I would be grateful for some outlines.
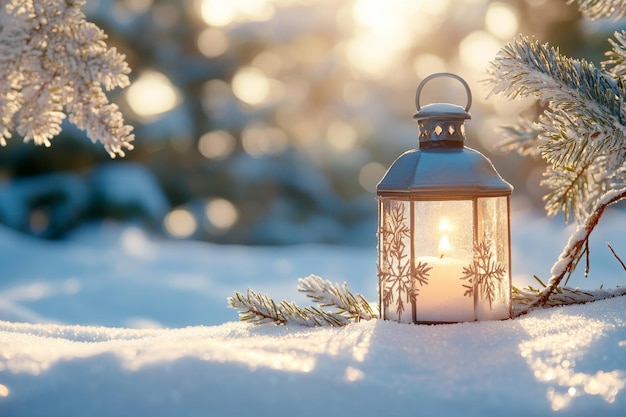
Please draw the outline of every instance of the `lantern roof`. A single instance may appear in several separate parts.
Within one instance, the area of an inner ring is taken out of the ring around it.
[[[471,116],[467,110],[461,106],[449,103],[433,103],[421,107],[413,116],[414,120],[433,119],[462,120],[471,119]]]
[[[509,196],[514,188],[498,174],[490,160],[474,149],[464,147],[460,148],[440,148],[414,149],[406,152],[395,161],[377,186],[377,196],[400,196],[411,199],[450,199],[495,196]]]

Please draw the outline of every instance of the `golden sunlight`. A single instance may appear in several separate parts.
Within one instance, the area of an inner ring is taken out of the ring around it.
[[[418,44],[429,34],[436,30],[444,19],[450,1],[419,1],[391,0],[384,2],[376,0],[355,0],[352,7],[353,37],[345,43],[346,55],[351,65],[365,75],[376,78],[382,77],[388,74],[405,54],[409,48]],[[345,22],[350,20],[344,17],[340,21]]]
[[[125,93],[126,100],[131,109],[137,117],[143,121],[152,121],[162,114],[171,110],[177,106],[182,100],[182,96],[179,91],[164,74],[153,70],[146,70],[129,86]]]

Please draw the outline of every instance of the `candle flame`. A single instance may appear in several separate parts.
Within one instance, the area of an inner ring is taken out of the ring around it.
[[[440,255],[440,258],[442,258],[449,252],[451,248],[449,239],[447,235],[448,234],[444,234],[440,240],[438,248],[438,251]]]
[[[440,258],[442,258],[450,252],[451,247],[448,235],[452,228],[450,221],[446,218],[441,218],[439,224],[439,231],[443,233],[439,243],[438,250]]]

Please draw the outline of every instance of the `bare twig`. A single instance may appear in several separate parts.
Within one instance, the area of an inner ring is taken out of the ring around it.
[[[607,246],[618,261],[620,263],[624,270],[626,270],[626,266],[622,260],[616,253],[612,246],[607,241]]]

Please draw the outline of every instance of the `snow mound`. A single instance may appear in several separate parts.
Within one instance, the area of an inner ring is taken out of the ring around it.
[[[432,326],[419,326],[376,320],[335,328],[309,328],[297,326],[254,325],[232,322],[217,326],[170,329],[136,329],[0,322],[0,416],[57,416],[78,415],[101,416],[270,416],[364,415],[479,416],[494,415],[521,416],[546,415],[558,410],[560,415],[574,416],[595,415],[622,416],[626,405],[626,296],[588,304],[540,310],[515,320]]]

